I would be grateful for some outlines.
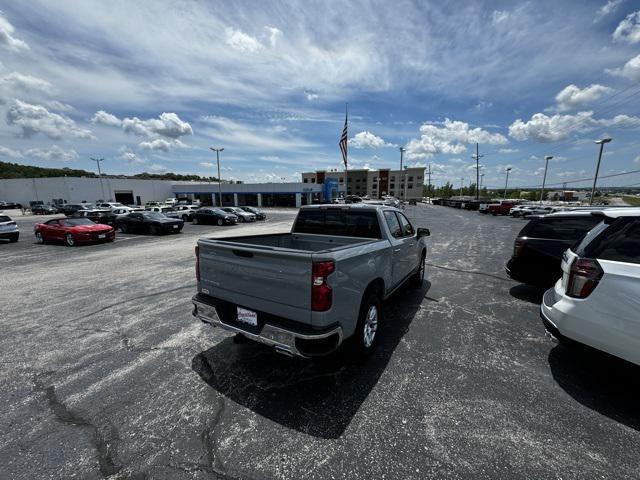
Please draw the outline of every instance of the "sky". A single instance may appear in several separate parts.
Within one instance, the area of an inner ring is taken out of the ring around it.
[[[433,184],[475,182],[475,143],[479,144],[484,186],[504,186],[506,168],[511,168],[509,185],[526,187],[541,185],[546,156],[550,156],[547,185],[589,186],[589,181],[572,182],[593,177],[599,147],[593,141],[608,136],[614,140],[605,146],[600,176],[640,170],[640,4],[639,0],[423,1],[230,2],[196,1],[0,1],[0,160],[33,165],[96,170],[90,157],[103,157],[102,170],[113,175],[145,172],[217,175],[215,155],[208,147],[224,148],[220,155],[223,178],[251,182],[299,181],[301,172],[344,168],[338,144],[349,103],[349,168],[399,168],[400,146],[405,148],[405,165],[431,166]],[[640,172],[601,179],[600,185],[640,185]]]

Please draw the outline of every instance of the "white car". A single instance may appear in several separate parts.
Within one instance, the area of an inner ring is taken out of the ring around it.
[[[230,213],[237,216],[240,222],[252,222],[256,221],[257,217],[255,214],[245,211],[238,207],[220,207],[225,212]]]
[[[540,309],[540,313],[547,332],[560,341],[568,343],[572,340],[582,343],[640,365],[640,208],[613,208],[591,213],[603,219],[577,245],[565,251],[561,265],[563,276],[552,288],[545,292]]]
[[[125,205],[121,203],[117,202],[101,202],[95,204],[95,208],[103,209],[107,209],[111,210],[123,208],[130,208]]]
[[[171,218],[181,218],[180,214],[173,207],[169,206],[155,206],[151,207],[144,208],[147,211],[159,213]]]
[[[144,209],[140,208],[131,207],[127,206],[122,206],[124,207],[116,208],[112,209],[112,213],[116,215],[117,216],[129,214],[129,213],[140,212],[144,211]]]
[[[12,242],[17,242],[19,238],[19,229],[15,221],[14,221],[9,217],[5,215],[0,214],[0,239],[6,239]]]
[[[174,212],[178,212],[178,216],[185,222],[193,220],[193,213],[201,207],[194,205],[182,205],[179,204],[173,207]]]

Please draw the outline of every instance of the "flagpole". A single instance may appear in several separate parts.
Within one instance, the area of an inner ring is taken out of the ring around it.
[[[348,133],[347,135],[347,142],[345,146],[345,159],[346,157],[345,164],[345,198],[348,194]],[[345,105],[345,121],[346,127],[348,132],[348,101]]]

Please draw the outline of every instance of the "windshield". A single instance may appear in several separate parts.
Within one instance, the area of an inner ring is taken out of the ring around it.
[[[213,208],[215,209],[211,209],[211,212],[224,215],[229,213],[229,212],[222,210],[218,208]]]
[[[7,222],[11,221],[10,217],[6,216],[0,216],[0,222]]]
[[[144,212],[143,214],[142,212],[143,217],[150,219],[163,219],[167,218],[164,214],[156,212]]]
[[[86,225],[84,226],[96,225],[95,223],[88,219],[84,218],[76,218],[72,219],[68,219],[59,221],[61,225],[70,227],[73,226],[81,226]]]

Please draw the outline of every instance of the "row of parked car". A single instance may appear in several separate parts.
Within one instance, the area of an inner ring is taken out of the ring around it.
[[[33,228],[37,243],[54,242],[62,242],[69,246],[86,243],[109,242],[115,240],[115,230],[119,229],[123,233],[147,233],[152,235],[181,232],[186,222],[190,221],[196,224],[234,225],[238,223],[265,220],[267,216],[261,210],[250,206],[236,207],[206,207],[202,208],[197,205],[168,205],[156,203],[145,208],[124,205],[116,202],[101,202],[94,205],[85,203],[65,205],[62,210],[54,213],[65,213],[65,218],[56,218],[37,223]],[[0,239],[8,239],[11,243],[19,240],[19,230],[17,224],[6,215],[0,215]],[[51,207],[46,205],[38,205],[38,207]]]
[[[516,237],[512,255],[506,265],[507,274],[517,281],[532,285],[548,287],[542,298],[540,313],[546,332],[559,342],[570,345],[577,342],[606,352],[640,365],[640,207],[601,208],[569,210],[533,216]]]

